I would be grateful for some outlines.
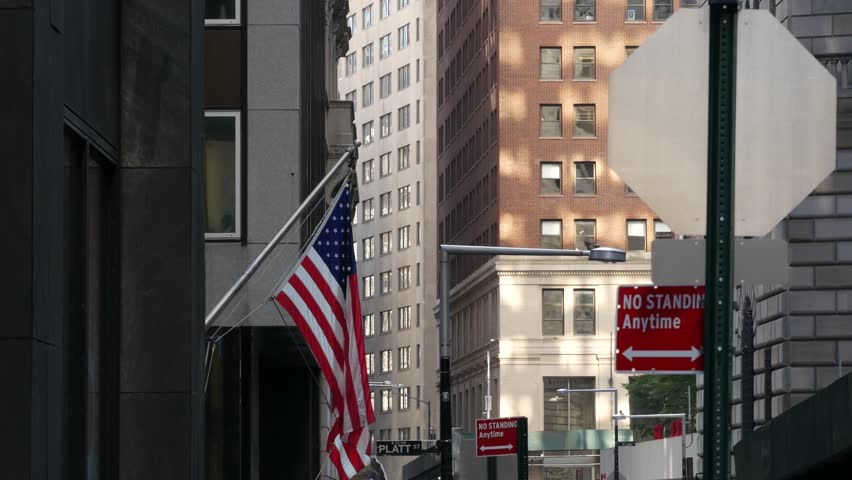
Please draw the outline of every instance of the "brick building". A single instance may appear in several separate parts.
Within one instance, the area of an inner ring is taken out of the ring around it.
[[[564,432],[580,429],[600,432],[611,429],[611,394],[564,394],[565,389],[617,386],[628,380],[613,373],[615,297],[618,285],[650,283],[650,245],[655,238],[670,237],[672,233],[606,164],[608,76],[679,7],[701,3],[684,0],[632,0],[597,2],[590,0],[540,0],[532,3],[503,0],[438,1],[437,26],[437,113],[438,235],[439,243],[584,249],[599,245],[629,250],[627,264],[599,265],[563,258],[495,257],[451,257],[451,327],[453,425],[469,432],[484,408],[485,356],[492,356],[493,416],[522,415],[530,417],[531,438],[544,432]],[[572,478],[576,470],[553,465],[566,459],[548,459],[547,450],[583,450],[566,442],[552,449],[544,442],[539,468],[530,468],[534,478],[546,471]],[[582,475],[597,475],[597,448],[584,452],[591,457]]]

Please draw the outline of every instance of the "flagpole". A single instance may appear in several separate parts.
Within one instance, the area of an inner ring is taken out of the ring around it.
[[[225,294],[207,315],[205,319],[205,327],[210,327],[215,319],[219,316],[226,306],[232,301],[236,294],[248,281],[281,241],[286,233],[293,227],[311,202],[323,191],[327,183],[335,177],[339,169],[351,159],[357,160],[357,148],[362,143],[357,140],[346,151],[342,157],[336,162],[297,208],[292,215]]]

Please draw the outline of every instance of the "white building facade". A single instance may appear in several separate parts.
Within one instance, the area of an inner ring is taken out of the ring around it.
[[[451,354],[453,427],[473,433],[476,419],[484,418],[488,354],[491,358],[492,417],[526,416],[530,434],[531,478],[599,478],[599,450],[534,452],[533,437],[545,439],[548,435],[533,432],[566,432],[570,430],[612,430],[613,393],[569,393],[564,390],[618,387],[618,409],[629,415],[628,392],[622,387],[630,378],[614,373],[617,290],[620,285],[642,285],[651,283],[650,255],[644,252],[631,255],[626,264],[603,264],[572,257],[521,257],[501,256],[493,258],[451,291]],[[629,428],[629,422],[620,422],[620,428]],[[564,466],[573,461],[575,466]]]
[[[354,231],[362,293],[362,311],[366,335],[365,344],[369,376],[377,420],[372,431],[376,440],[428,440],[430,409],[432,432],[437,436],[438,415],[437,388],[437,328],[430,313],[435,303],[436,284],[434,227],[435,222],[434,101],[426,98],[434,98],[434,2],[423,0],[350,0],[348,24],[352,32],[347,56],[340,61],[338,82],[340,97],[354,102],[357,137],[361,142],[357,172],[360,199]],[[391,478],[398,478],[403,463],[412,459],[404,457],[382,457],[382,462]]]

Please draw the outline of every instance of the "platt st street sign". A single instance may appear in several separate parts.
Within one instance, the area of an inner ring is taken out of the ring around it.
[[[481,419],[476,420],[476,455],[480,457],[512,455],[518,454],[518,432],[519,420],[516,416],[509,418]]]
[[[618,291],[616,347],[616,371],[624,373],[676,373],[692,374],[703,372],[704,302],[704,286],[621,286]]]
[[[436,441],[376,441],[376,456],[417,456],[427,454],[439,454],[439,450]]]

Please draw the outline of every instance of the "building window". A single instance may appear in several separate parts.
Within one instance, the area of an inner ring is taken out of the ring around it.
[[[562,194],[561,185],[561,163],[542,162],[541,167],[540,194],[548,196],[555,195],[557,196]]]
[[[405,266],[398,268],[398,290],[404,290],[410,288],[411,284],[411,270],[410,266]]]
[[[415,358],[416,368],[420,369],[421,363],[421,345],[417,343],[416,348],[416,354]]]
[[[410,42],[410,29],[409,24],[406,24],[398,28],[398,50],[401,50],[409,46]]]
[[[345,74],[347,76],[351,76],[355,72],[357,65],[357,61],[356,52],[346,55]]]
[[[420,286],[421,282],[421,277],[420,273],[421,273],[420,267],[420,263],[418,261],[416,264],[416,285],[419,286]]]
[[[240,24],[240,10],[241,12],[240,0],[205,0],[205,25],[236,25]]]
[[[544,397],[544,431],[596,430],[595,392],[579,392],[571,393],[570,390],[595,389],[595,377],[543,377]]]
[[[368,314],[363,316],[364,334],[365,337],[369,337],[375,335],[375,321],[374,314]]]
[[[654,220],[655,239],[674,239],[674,235],[671,229],[668,225],[664,223],[660,220]]]
[[[365,222],[373,220],[375,213],[375,211],[372,198],[362,201],[363,211],[363,219]]]
[[[380,78],[380,98],[385,98],[389,96],[392,92],[391,78],[391,74],[386,74]]]
[[[380,311],[380,333],[384,334],[391,332],[391,317],[392,313],[390,310]]]
[[[362,29],[365,30],[372,25],[372,3],[362,9]]]
[[[389,16],[391,11],[390,8],[390,0],[380,0],[381,9],[380,14],[380,18],[385,18]]]
[[[398,206],[399,210],[403,210],[410,207],[411,189],[411,185],[407,185],[398,189]]]
[[[540,105],[540,136],[544,138],[562,138],[562,133],[561,110],[561,105]]]
[[[564,335],[564,293],[562,289],[542,289],[542,336]]]
[[[681,7],[697,7],[701,6],[701,4],[702,0],[681,0]]]
[[[384,373],[391,372],[393,368],[393,354],[392,350],[385,350],[381,352],[381,362],[382,360],[381,368],[381,372]]]
[[[363,298],[372,298],[375,294],[374,275],[370,275],[362,277],[363,293]]]
[[[352,102],[353,106],[353,110],[354,112],[357,107],[357,91],[353,90],[345,95],[346,102],[347,101]]]
[[[241,234],[241,132],[239,112],[206,112],[204,122],[205,146],[205,165],[206,239],[239,239]]]
[[[574,335],[595,335],[595,292],[591,289],[574,289]]]
[[[391,429],[382,429],[380,430],[379,431],[379,440],[391,440]]]
[[[391,153],[390,152],[380,155],[380,176],[384,177],[391,173]]]
[[[420,181],[417,181],[416,184],[416,205],[420,205]]]
[[[398,5],[398,9],[401,9],[409,5],[410,0],[399,0]]]
[[[398,151],[398,170],[403,170],[409,168],[410,164],[410,148],[409,144],[399,148]]]
[[[627,246],[629,251],[646,251],[646,220],[627,220]]]
[[[405,226],[398,229],[398,246],[399,250],[403,250],[411,246],[410,239],[410,224]]]
[[[416,123],[419,124],[420,122],[420,99],[416,100],[416,113],[415,118],[416,116]]]
[[[558,80],[562,78],[561,54],[561,47],[542,47],[540,50],[540,79],[545,80]]]
[[[398,111],[398,130],[404,130],[410,126],[410,105],[406,105],[399,108]]]
[[[562,224],[561,220],[541,220],[541,233],[540,244],[541,248],[562,249]]]
[[[411,327],[411,306],[405,306],[398,309],[398,316],[399,330],[405,330]]]
[[[375,359],[375,354],[373,353],[367,353],[365,354],[365,358],[366,370],[368,375],[372,375],[376,372],[374,371]]]
[[[383,216],[390,214],[392,211],[392,201],[391,192],[387,192],[380,195],[380,215]]]
[[[595,47],[574,47],[574,80],[593,80],[596,78],[595,57]]]
[[[374,139],[374,130],[373,121],[369,121],[362,125],[362,136],[364,145],[368,145],[372,143]]]
[[[418,82],[419,82],[420,78],[420,59],[417,59],[415,63],[416,63],[415,76],[415,81]]]
[[[574,22],[593,22],[597,19],[595,18],[596,12],[595,0],[576,0],[574,14]]]
[[[407,410],[409,407],[409,403],[410,391],[409,387],[400,387],[398,393],[399,391],[399,410]],[[408,430],[407,428],[405,429],[400,429],[400,440],[408,440],[408,432],[406,432],[406,438],[402,438],[403,436],[403,430]]]
[[[410,440],[410,427],[405,427],[403,428],[399,428],[398,433],[398,439],[404,441]],[[402,399],[400,399],[400,402],[402,402]],[[408,408],[407,405],[406,408]]]
[[[398,90],[402,90],[406,88],[410,85],[410,65],[406,64],[398,69]]]
[[[410,346],[407,346],[398,348],[399,366],[399,370],[408,370],[410,367]]]
[[[540,0],[540,22],[562,22],[562,0]]]
[[[595,105],[575,105],[575,121],[573,135],[574,138],[593,138],[596,136],[595,121]]]
[[[391,292],[392,271],[385,271],[380,274],[380,290],[381,294],[387,294]]]
[[[380,137],[383,138],[388,137],[391,133],[391,112],[381,116],[380,119]]]
[[[420,140],[417,140],[416,143],[415,154],[416,152],[416,164],[419,165],[421,160],[421,155]]]
[[[383,255],[390,253],[392,250],[392,235],[390,231],[386,232],[380,233],[380,241],[381,247],[380,253]]]
[[[381,405],[381,413],[386,413],[392,411],[392,390],[382,390],[381,393],[382,398]],[[385,436],[389,437],[389,429],[385,434],[385,430],[381,430],[382,439],[385,440],[390,438],[384,438]],[[383,358],[385,352],[382,352]]]
[[[370,393],[370,397],[371,407],[372,407],[374,411],[376,411],[375,406],[376,395],[374,391],[371,391]]]
[[[595,162],[575,162],[575,195],[596,195],[596,190],[595,167]]]
[[[373,82],[370,82],[362,86],[362,107],[367,107],[373,104]]]
[[[370,159],[362,162],[362,183],[369,183],[373,181],[374,169],[374,159]]]
[[[416,41],[420,41],[420,17],[416,18]]]
[[[362,67],[366,67],[372,65],[374,61],[373,48],[373,43],[371,43],[362,48]]]
[[[575,249],[580,250],[590,250],[595,247],[596,243],[595,232],[596,228],[596,224],[595,220],[575,220]]]
[[[653,0],[653,15],[652,20],[656,22],[660,22],[664,21],[672,15],[673,11],[673,0]]]
[[[350,29],[350,33],[354,34],[357,30],[357,23],[356,14],[354,14],[347,17],[347,25]]]
[[[381,37],[380,42],[381,51],[380,52],[380,57],[383,59],[389,57],[392,51],[391,48],[391,34],[386,35]]]
[[[364,260],[368,260],[374,258],[375,253],[374,246],[374,240],[375,238],[371,236],[362,240],[363,250],[363,256]]]
[[[626,21],[630,22],[635,21],[645,21],[645,0],[626,0]]]
[[[639,47],[637,46],[626,46],[625,49],[626,56],[628,57],[636,51]]]

